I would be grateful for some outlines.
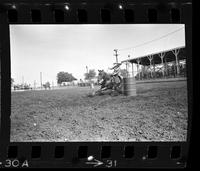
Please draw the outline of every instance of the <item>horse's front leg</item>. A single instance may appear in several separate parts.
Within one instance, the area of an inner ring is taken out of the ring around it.
[[[108,88],[104,87],[101,87],[100,89],[95,92],[95,94],[102,93],[102,91],[106,90]]]

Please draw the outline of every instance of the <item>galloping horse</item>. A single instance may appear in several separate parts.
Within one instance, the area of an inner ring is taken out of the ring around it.
[[[96,91],[99,92],[101,92],[106,90],[111,89],[114,91],[116,91],[120,93],[121,91],[122,78],[117,74],[115,75],[109,74],[107,73],[103,70],[97,70],[99,71],[98,78],[98,82],[101,86],[100,90]]]

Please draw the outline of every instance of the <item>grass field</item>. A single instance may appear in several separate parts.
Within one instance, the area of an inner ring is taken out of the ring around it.
[[[11,135],[11,141],[96,141],[186,141],[188,112],[187,107],[187,88],[186,81],[179,81],[175,82],[149,83],[137,84],[137,97],[129,97],[122,95],[114,96],[106,95],[90,97],[87,95],[92,91],[86,87],[69,87],[65,89],[34,91],[12,92]]]

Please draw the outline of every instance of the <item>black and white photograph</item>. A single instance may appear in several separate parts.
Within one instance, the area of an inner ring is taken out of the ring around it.
[[[188,116],[187,70],[186,66],[187,60],[185,38],[185,24],[179,24],[67,24],[52,25],[50,24],[10,24],[11,82],[11,113],[10,142],[113,142],[162,142],[167,141],[173,142],[178,141],[183,142],[187,142]]]

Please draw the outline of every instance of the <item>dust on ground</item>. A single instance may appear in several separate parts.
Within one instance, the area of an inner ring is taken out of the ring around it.
[[[137,97],[130,97],[122,95],[115,96],[107,95],[96,96],[92,97],[87,95],[91,93],[91,89],[87,87],[68,87],[65,89],[34,91],[12,92],[11,121],[11,141],[19,142],[26,141],[57,141],[55,142],[62,141],[186,141],[187,129],[188,108],[187,103],[187,85],[186,81],[179,81],[175,82],[149,83],[141,84],[137,84]]]

